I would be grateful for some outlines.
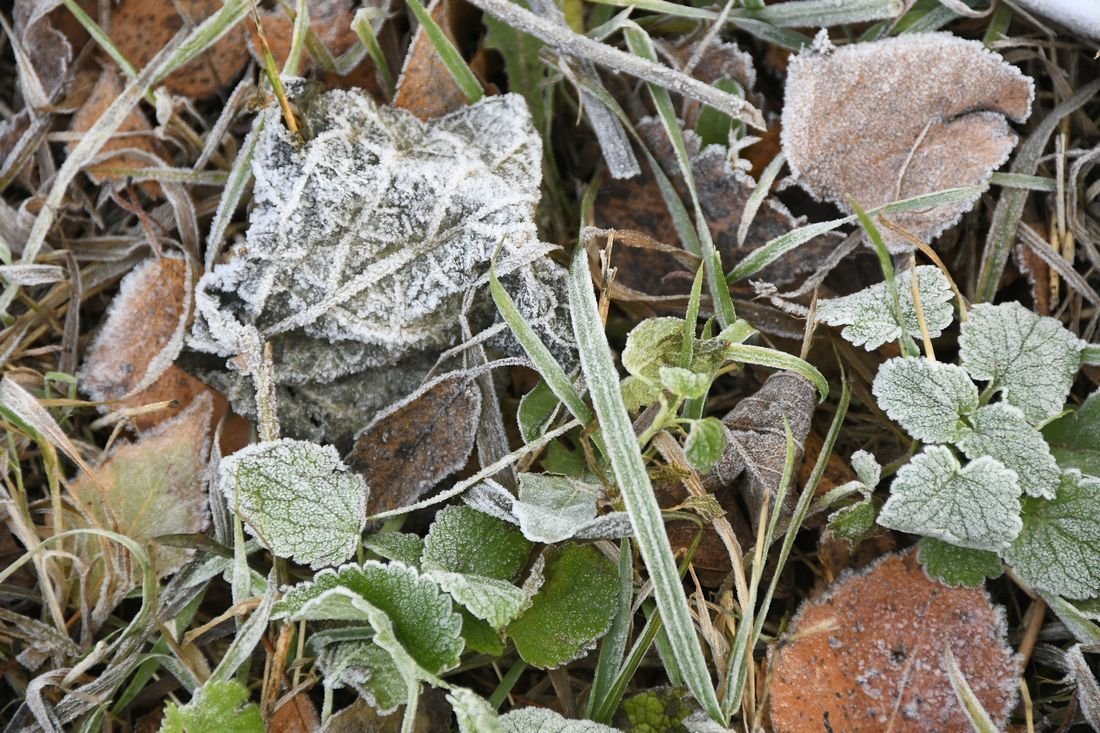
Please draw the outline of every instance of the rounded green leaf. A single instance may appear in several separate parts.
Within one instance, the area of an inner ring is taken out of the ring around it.
[[[1018,408],[1006,403],[996,403],[979,408],[971,417],[972,431],[957,442],[959,447],[971,460],[987,454],[1016,472],[1022,489],[1027,495],[1053,499],[1060,475],[1059,468],[1042,434],[1028,423],[1024,413]]]
[[[160,729],[161,733],[195,733],[199,731],[223,731],[227,733],[262,733],[265,729],[263,718],[258,707],[249,701],[249,691],[237,680],[219,681],[212,680],[197,689],[189,703],[180,707],[170,701],[165,708],[165,716]]]
[[[928,575],[948,585],[954,586],[977,587],[982,585],[986,578],[997,578],[1003,571],[1000,559],[994,552],[959,547],[930,537],[924,537],[919,544],[919,559]]]
[[[943,443],[958,440],[968,429],[962,417],[978,407],[978,391],[965,370],[957,366],[915,358],[903,358],[897,357],[884,362],[875,378],[872,390],[881,408],[913,437],[924,442]]]
[[[704,474],[708,472],[724,454],[727,443],[726,429],[719,419],[712,417],[693,421],[684,445],[686,455],[691,465]]]
[[[424,568],[480,576],[508,581],[513,580],[526,564],[533,544],[525,538],[519,530],[509,523],[468,507],[449,506],[438,513],[425,539],[421,561]]]

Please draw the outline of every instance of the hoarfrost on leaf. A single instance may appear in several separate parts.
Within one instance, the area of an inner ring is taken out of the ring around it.
[[[1083,473],[1100,476],[1100,389],[1093,392],[1077,410],[1044,426],[1042,433],[1060,466],[1064,469],[1075,468]]]
[[[568,719],[556,712],[547,708],[525,707],[510,712],[500,717],[500,722],[505,733],[621,733],[618,729],[588,720],[580,720]]]
[[[487,622],[495,629],[499,630],[516,618],[528,604],[530,598],[523,590],[507,582],[494,578],[441,571],[428,571],[426,575],[475,616]]]
[[[523,473],[519,478],[518,498],[512,506],[512,512],[519,522],[520,530],[529,540],[550,544],[560,542],[573,536],[577,529],[594,520],[597,510],[598,487],[567,477],[543,474]]]
[[[237,680],[222,681],[211,680],[195,690],[192,700],[182,707],[170,702],[165,706],[163,722],[160,729],[160,733],[190,733],[198,731],[233,731],[237,733],[261,733],[266,729],[259,707],[249,701],[249,691]]]
[[[893,312],[890,294],[884,281],[847,296],[818,301],[816,313],[817,320],[833,326],[845,325],[840,335],[854,345],[872,351],[901,337],[902,331]],[[915,267],[922,308],[930,336],[937,337],[953,320],[952,291],[946,276],[935,266]],[[895,282],[904,332],[919,339],[922,334],[912,293],[913,268],[898,275]]]
[[[890,495],[878,517],[879,524],[898,531],[934,537],[961,547],[984,550],[998,550],[1008,546],[1019,535],[1022,525],[1020,518],[1020,487],[1015,473],[987,455],[962,467],[948,447],[931,445],[900,469],[892,485]]]
[[[925,570],[932,577],[950,586],[979,587],[984,583],[985,579],[998,577],[1003,572],[1000,558],[994,552],[964,548],[930,537],[923,537],[919,544],[919,559]]]
[[[1100,525],[1100,479],[1071,469],[1063,474],[1054,500],[1024,499],[1023,529],[1013,543],[1002,553],[1004,558],[1023,579],[1036,588],[1073,599],[1088,599],[1100,597]]]
[[[874,379],[872,390],[880,407],[913,437],[919,440],[932,443],[955,442],[970,430],[962,418],[977,408],[979,399],[978,391],[965,370],[958,366],[916,358],[896,357],[885,362]]]
[[[345,561],[354,553],[365,523],[368,488],[361,477],[347,470],[334,447],[288,439],[253,444],[222,460],[219,469],[219,485],[230,507],[238,513],[251,531],[277,556],[308,564],[315,569]]]
[[[1060,473],[1059,468],[1042,434],[1029,424],[1023,411],[1004,402],[984,406],[973,413],[970,419],[973,430],[962,437],[958,442],[958,446],[971,460],[987,454],[1016,472],[1022,489],[1027,495],[1052,499],[1059,484]]]
[[[551,349],[565,356],[572,352],[564,299],[564,271],[544,256],[553,247],[539,242],[533,217],[541,180],[541,143],[521,96],[495,96],[437,120],[422,122],[404,110],[379,106],[359,89],[312,94],[301,81],[289,83],[306,139],[300,142],[282,126],[277,105],[267,110],[253,165],[255,202],[245,246],[200,279],[196,294],[197,313],[190,344],[198,350],[229,357],[238,353],[238,334],[250,324],[273,346],[281,422],[290,434],[340,442],[367,423],[374,411],[407,393],[427,372],[441,352],[459,341],[466,293],[486,285],[489,263],[499,246],[497,269],[524,315]],[[491,299],[479,292],[468,315],[476,332],[495,318]],[[252,412],[246,390],[230,389],[237,408]]]
[[[868,489],[873,491],[881,479],[881,466],[875,456],[867,451],[863,450],[858,450],[852,454],[850,461],[852,467],[861,483]]]
[[[1029,422],[1037,423],[1061,412],[1080,364],[1081,353],[1085,344],[1054,319],[1040,316],[1016,302],[993,305],[984,303],[974,306],[967,321],[962,324],[959,342],[962,364],[974,379],[992,382],[996,390],[1002,391],[1007,402],[1023,410]]]
[[[484,576],[506,581],[514,580],[526,564],[533,546],[517,529],[498,518],[468,507],[449,506],[438,513],[426,536],[421,560],[425,569]]]
[[[323,684],[332,689],[351,687],[381,715],[389,714],[405,702],[406,685],[397,667],[389,653],[368,639],[341,641],[324,644],[317,653],[317,663],[323,673]],[[323,637],[324,632],[311,636],[311,643],[318,646],[318,637]]]

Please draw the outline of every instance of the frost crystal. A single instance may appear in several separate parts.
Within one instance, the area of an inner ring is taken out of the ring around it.
[[[971,459],[986,455],[990,456],[1016,472],[1022,489],[1027,495],[1053,499],[1059,483],[1059,468],[1042,434],[1028,423],[1022,411],[1006,403],[997,403],[980,408],[971,417],[973,432],[966,434],[958,443],[959,448]]]
[[[991,381],[997,390],[1003,391],[1006,402],[1022,409],[1029,421],[1036,423],[1055,415],[1062,409],[1080,365],[1080,356],[1085,344],[1053,318],[1039,316],[1016,302],[995,305],[981,303],[973,308],[968,319],[961,327],[960,350],[962,364],[974,379]]]
[[[940,443],[958,440],[968,430],[961,417],[977,408],[979,396],[977,389],[965,371],[958,366],[914,358],[897,357],[884,363],[875,378],[872,389],[880,407],[913,437],[926,442]]]
[[[998,550],[1007,546],[1017,537],[1021,529],[1019,496],[1021,492],[1015,473],[988,456],[972,461],[963,469],[948,447],[931,446],[899,470],[891,489],[891,493],[878,518],[879,524],[895,530],[934,537],[962,547],[986,550]]]
[[[590,721],[568,719],[547,708],[525,707],[510,712],[500,717],[503,733],[620,733],[618,729]]]
[[[817,320],[834,326],[846,325],[840,334],[851,343],[871,351],[901,336],[902,330],[894,316],[886,283],[882,282],[850,295],[838,298],[822,300],[817,304]],[[953,320],[952,291],[945,275],[937,267],[921,266],[916,268],[922,308],[930,336],[937,337]],[[912,293],[912,269],[899,274],[895,282],[902,319],[907,335],[920,338],[921,331]]]
[[[563,297],[564,272],[545,257],[551,246],[538,241],[533,215],[539,197],[541,146],[524,101],[518,95],[497,96],[432,122],[422,122],[403,110],[378,106],[360,90],[334,91],[312,98],[294,83],[306,141],[297,140],[280,123],[278,108],[268,108],[253,167],[255,204],[245,245],[201,279],[196,292],[197,315],[190,344],[196,349],[226,357],[237,355],[240,329],[253,324],[273,347],[282,423],[291,435],[332,440],[345,438],[364,425],[375,410],[408,392],[424,375],[442,351],[459,342],[464,296],[486,284],[489,262],[499,246],[497,268],[524,315],[559,354],[569,349]],[[477,331],[493,319],[491,300],[479,293],[468,316]],[[235,406],[250,412],[246,390],[236,390]]]

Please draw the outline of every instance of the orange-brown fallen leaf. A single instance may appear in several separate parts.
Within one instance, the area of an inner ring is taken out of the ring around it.
[[[433,119],[465,107],[469,102],[450,74],[422,26],[414,35],[399,78],[393,102],[394,106],[408,110],[422,120]],[[458,28],[462,25],[462,10],[449,0],[434,0],[428,8],[432,17],[441,27],[453,43],[457,41]]]
[[[949,588],[927,577],[912,551],[902,555],[888,555],[864,573],[846,575],[821,598],[805,602],[772,656],[772,679],[769,693],[771,720],[776,733],[831,730],[849,733],[890,730],[896,733],[962,733],[972,729],[948,678],[944,661],[945,648],[949,646],[970,686],[997,726],[1002,728],[1016,700],[1019,672],[1016,657],[1006,645],[1004,611],[992,605],[984,589]]]
[[[308,7],[310,27],[313,33],[334,58],[341,55],[357,43],[358,37],[351,27],[354,16],[351,6],[346,0],[309,0]],[[278,68],[282,69],[291,50],[294,22],[278,6],[272,9],[261,10],[259,14],[265,38]],[[250,16],[247,24],[249,35],[249,51],[258,63],[263,63],[255,22]],[[306,61],[299,73],[310,69],[311,60],[307,49],[304,55]]]
[[[282,706],[274,711],[268,723],[267,733],[314,733],[321,729],[321,723],[315,708],[306,693],[298,693],[285,702]]]

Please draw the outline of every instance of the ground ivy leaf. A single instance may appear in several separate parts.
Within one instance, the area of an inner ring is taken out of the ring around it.
[[[570,544],[546,549],[545,583],[532,600],[532,605],[507,627],[507,632],[512,638],[521,657],[528,663],[540,668],[552,669],[578,658],[594,646],[610,627],[615,608],[618,589],[617,569],[614,563],[592,545]]]
[[[230,507],[236,510],[250,529],[276,556],[289,558],[316,568],[345,561],[354,553],[365,523],[368,488],[360,476],[348,471],[334,448],[303,441],[283,439],[249,446],[223,459],[219,467],[219,485]]]
[[[1086,599],[1100,597],[1100,525],[1100,479],[1071,469],[1063,474],[1054,500],[1025,499],[1023,513],[1023,529],[1016,540],[1002,553],[1004,558],[1022,578],[1034,587],[1072,599]]]
[[[700,398],[706,394],[710,385],[711,379],[710,375],[697,373],[681,367],[669,367],[661,366],[659,370],[659,376],[662,386],[678,396],[688,399]]]
[[[962,418],[978,407],[978,391],[965,370],[957,366],[918,358],[896,357],[884,363],[875,378],[872,389],[880,407],[915,439],[932,443],[943,443],[958,440],[968,429]]]
[[[1076,411],[1052,422],[1043,428],[1043,434],[1060,466],[1065,469],[1075,468],[1086,474],[1100,476],[1100,390],[1092,393]]]
[[[873,351],[886,343],[900,338],[902,331],[895,318],[886,282],[881,282],[850,295],[838,298],[820,300],[817,305],[816,320],[835,326],[844,325],[841,335],[854,345]],[[952,291],[946,277],[937,267],[921,266],[916,268],[922,306],[930,335],[937,338],[953,320]],[[922,335],[912,294],[912,270],[908,270],[897,276],[895,283],[898,294],[902,320],[908,335],[918,338]]]
[[[447,696],[447,700],[451,705],[458,723],[460,733],[506,733],[500,722],[495,710],[488,702],[475,693],[465,688],[454,688]]]
[[[520,529],[527,538],[535,542],[552,543],[560,542],[573,537],[579,528],[591,522],[596,517],[599,488],[568,477],[545,474],[522,473],[519,478],[518,498],[512,506],[512,512],[519,522]]]
[[[505,581],[489,577],[439,571],[429,571],[426,575],[435,582],[457,602],[461,604],[475,616],[487,622],[495,629],[501,629],[517,617],[526,606],[529,599],[523,590]]]
[[[1016,474],[994,459],[984,456],[962,467],[949,448],[942,446],[930,446],[900,469],[891,487],[891,493],[878,517],[879,524],[898,531],[938,538],[959,546],[987,550],[997,550],[1008,546],[1020,532],[1020,489]]]
[[[567,719],[558,713],[547,708],[525,707],[510,712],[500,717],[500,722],[505,733],[621,733],[618,729],[588,720]]]
[[[1052,499],[1059,484],[1060,473],[1058,466],[1042,434],[1028,423],[1024,413],[1019,409],[1003,402],[985,406],[974,412],[970,419],[973,431],[963,436],[958,442],[959,447],[971,460],[987,454],[1016,472],[1022,489],[1027,495]]]
[[[365,548],[379,555],[388,560],[396,560],[408,565],[419,568],[424,546],[424,540],[415,534],[398,532],[381,532],[368,536],[363,543]]]
[[[622,714],[629,723],[629,728],[632,732],[643,733],[657,733],[661,731],[688,731],[683,722],[697,709],[687,691],[679,688],[657,688],[642,692],[623,701],[622,706]]]
[[[369,640],[352,640],[325,644],[317,653],[317,662],[322,672],[324,685],[335,690],[350,686],[369,704],[383,715],[389,714],[405,702],[406,684],[389,653]]]
[[[1062,409],[1079,366],[1084,343],[1053,318],[1040,316],[1016,302],[994,305],[984,303],[973,306],[967,321],[962,324],[959,341],[962,364],[974,379],[988,381],[1004,394],[1006,401],[1022,409],[1030,422],[1034,424],[1053,416]]]
[[[496,657],[504,653],[505,644],[500,634],[487,622],[472,614],[469,610],[460,606],[459,611],[462,621],[462,635],[465,642],[466,651],[490,655]]]
[[[164,710],[165,716],[160,728],[160,733],[205,733],[209,731],[224,731],[228,733],[264,733],[265,729],[263,718],[257,705],[249,701],[249,691],[237,680],[210,681],[197,689],[189,702],[181,707],[169,701]]]
[[[272,618],[288,618],[292,620],[337,620],[373,623],[369,611],[380,613],[389,620],[394,638],[421,668],[434,675],[457,665],[464,644],[460,635],[461,618],[453,612],[451,599],[435,583],[412,568],[399,563],[383,564],[372,560],[360,565],[349,564],[337,569],[323,569],[314,576],[314,580],[291,587],[275,608]]]
[[[869,498],[855,504],[839,509],[828,517],[828,530],[831,535],[837,538],[846,540],[853,545],[857,544],[868,538],[874,533],[878,508],[877,502]]]
[[[449,506],[438,513],[425,539],[422,563],[425,569],[484,576],[506,581],[513,581],[526,564],[533,545],[511,524],[469,507]]]
[[[684,444],[685,453],[692,466],[702,473],[708,472],[724,454],[727,444],[726,431],[721,421],[713,417],[709,417],[693,421]]]
[[[851,455],[850,462],[853,469],[856,473],[859,480],[866,488],[873,491],[881,479],[881,466],[875,456],[867,451],[863,450],[858,450]]]
[[[525,443],[530,443],[543,435],[549,427],[551,418],[557,413],[560,401],[544,380],[540,380],[535,386],[521,398],[516,416],[521,436]]]
[[[661,383],[660,372],[662,367],[680,367],[679,363],[684,331],[684,319],[669,317],[658,317],[642,321],[629,333],[621,358],[624,369],[631,375],[656,388]],[[727,338],[718,337],[709,339],[696,339],[693,347],[692,358],[688,371],[698,374],[708,374],[719,367],[726,360],[725,349],[729,342]]]
[[[982,585],[986,578],[997,578],[1003,571],[1000,559],[994,552],[964,548],[930,537],[923,537],[919,544],[919,559],[929,576],[951,586],[977,587]]]

